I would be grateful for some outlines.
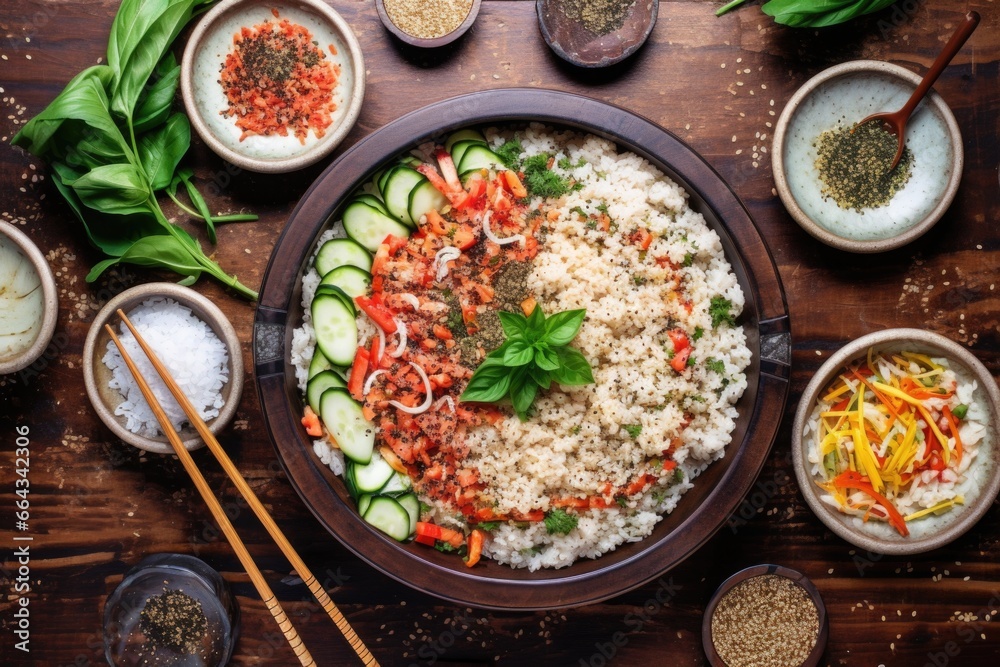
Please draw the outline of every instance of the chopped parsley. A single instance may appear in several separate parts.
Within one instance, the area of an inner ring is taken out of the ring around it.
[[[704,329],[698,325],[692,333],[691,336],[692,341],[697,341],[704,336]]]
[[[543,153],[526,158],[522,166],[525,177],[525,184],[528,190],[534,195],[542,197],[557,197],[567,193],[571,190],[571,186],[558,175],[548,168],[549,155]]]
[[[570,429],[571,434],[576,435],[577,435],[581,432],[582,426],[578,424]]]
[[[585,226],[588,230],[592,230],[597,228],[597,221],[592,219],[587,221]]]
[[[518,140],[514,139],[506,142],[493,151],[509,169],[515,170],[519,170],[521,165],[520,156],[523,152],[523,146]]]
[[[623,496],[619,496],[615,498],[616,503],[621,507],[625,509],[628,505],[628,501],[627,497]]]
[[[693,265],[694,257],[693,253],[689,252],[685,254],[682,264],[683,267],[690,267]]]
[[[710,302],[709,311],[712,321],[713,329],[724,323],[730,326],[735,326],[735,319],[732,313],[733,305],[731,301],[721,296],[714,296]]]
[[[679,483],[684,481],[684,471],[680,468],[676,468],[674,474],[674,482]]]
[[[646,277],[638,275],[633,275],[633,281],[637,286],[641,286],[645,284],[647,280]]]
[[[477,524],[477,528],[484,531],[491,532],[497,529],[501,525],[501,521],[492,521],[490,522],[481,522]]]
[[[431,511],[432,507],[428,504],[422,501],[419,501],[419,507],[421,515],[425,514]]]
[[[602,213],[606,215],[608,214],[608,207],[606,202],[602,202],[596,206],[597,210]]]
[[[725,374],[725,366],[724,361],[710,357],[705,360],[705,366],[710,370],[720,374]]]
[[[559,534],[564,535],[569,533],[576,528],[579,520],[577,516],[572,515],[561,509],[554,509],[545,515],[544,522],[546,529],[549,534]]]
[[[583,219],[588,218],[588,215],[581,207],[577,206],[571,209],[571,211],[579,215]]]
[[[642,424],[625,424],[622,428],[634,439],[638,437],[642,430]]]
[[[574,164],[566,157],[560,159],[557,164],[560,168],[564,170],[569,170],[584,166],[587,162],[582,157]]]

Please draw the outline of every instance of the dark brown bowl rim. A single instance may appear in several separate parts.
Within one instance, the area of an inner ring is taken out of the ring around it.
[[[474,0],[467,16],[459,26],[447,34],[434,38],[421,38],[406,32],[394,23],[388,15],[384,5],[384,0],[375,0],[376,10],[383,25],[397,38],[408,45],[424,48],[436,48],[450,44],[466,33],[475,21],[481,8],[481,0]]]
[[[724,581],[712,596],[705,611],[702,622],[702,641],[704,650],[712,667],[727,667],[726,663],[718,654],[714,646],[711,627],[712,616],[723,596],[736,586],[752,578],[767,575],[777,575],[793,581],[805,590],[817,609],[819,620],[819,629],[815,646],[806,659],[798,667],[817,667],[825,650],[829,633],[829,621],[824,601],[814,583],[805,575],[795,570],[775,564],[762,564],[749,567],[737,572]]]
[[[632,112],[583,96],[541,89],[500,89],[474,93],[434,103],[386,125],[345,152],[312,185],[292,213],[268,263],[255,316],[254,351],[256,384],[268,433],[292,485],[323,526],[356,555],[392,578],[442,599],[483,608],[528,610],[569,607],[603,600],[649,582],[694,552],[722,527],[756,479],[777,434],[790,387],[791,344],[788,311],[779,276],[766,244],[738,197],[704,159],[674,135]],[[359,520],[343,484],[316,457],[300,423],[298,390],[290,366],[291,312],[299,308],[301,274],[313,246],[344,197],[383,163],[414,145],[460,127],[536,121],[603,136],[649,160],[688,191],[691,204],[717,232],[747,298],[742,320],[753,355],[740,417],[726,456],[709,467],[699,483],[682,497],[677,510],[662,519],[653,534],[638,543],[625,544],[596,560],[581,559],[569,568],[529,572],[490,562],[468,570],[461,560],[417,545],[397,543]]]

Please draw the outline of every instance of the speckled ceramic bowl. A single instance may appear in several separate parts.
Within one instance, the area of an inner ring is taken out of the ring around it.
[[[183,55],[180,86],[186,110],[196,131],[209,147],[225,160],[250,171],[269,173],[289,172],[304,168],[329,155],[344,138],[356,122],[363,102],[365,86],[365,68],[360,46],[351,28],[341,16],[322,0],[223,0],[204,16],[192,32]],[[236,126],[235,119],[220,114],[229,107],[226,95],[218,81],[220,71],[233,43],[233,36],[243,27],[252,27],[266,20],[277,21],[273,12],[307,28],[323,51],[341,71],[334,95],[337,106],[323,137],[318,138],[311,129],[302,144],[293,136],[249,136],[241,140],[242,130]]]
[[[25,348],[19,346],[7,354],[0,351],[0,375],[15,373],[24,369],[31,365],[45,352],[53,336],[58,314],[58,300],[56,284],[51,268],[42,253],[29,237],[8,223],[0,222],[0,235],[4,236],[5,244],[8,240],[31,264],[37,274],[42,292],[42,308],[36,328],[37,332],[32,343]]]
[[[1000,393],[990,371],[964,347],[939,334],[923,330],[900,328],[872,333],[850,342],[835,353],[821,366],[803,392],[795,417],[792,434],[792,447],[795,471],[800,489],[807,503],[828,528],[845,540],[869,552],[891,555],[907,555],[925,552],[946,545],[968,531],[990,508],[1000,490],[1000,454],[997,450],[1000,425]],[[955,506],[940,517],[926,517],[908,524],[910,535],[905,538],[885,522],[863,522],[860,518],[842,513],[822,499],[823,490],[817,486],[818,475],[814,475],[807,454],[813,443],[804,437],[804,430],[822,391],[845,366],[864,357],[870,347],[878,351],[911,351],[947,359],[951,367],[965,383],[976,381],[975,406],[969,410],[970,419],[975,412],[987,426],[987,432],[980,446],[977,458],[967,474],[971,474],[977,493],[966,492],[966,504]]]
[[[194,315],[206,323],[225,345],[229,359],[229,378],[222,388],[224,404],[218,416],[207,421],[210,431],[216,435],[232,421],[239,403],[244,383],[244,369],[241,345],[235,330],[221,310],[205,297],[191,289],[172,283],[148,283],[126,290],[109,301],[99,312],[91,326],[84,345],[83,358],[84,379],[88,396],[99,417],[114,434],[124,441],[140,449],[161,454],[170,454],[174,451],[166,436],[146,437],[127,430],[125,417],[115,414],[115,409],[123,400],[122,394],[108,385],[113,373],[102,361],[111,340],[103,326],[110,322],[116,331],[120,332],[117,310],[122,309],[126,314],[151,297],[167,297],[190,309]],[[179,433],[186,448],[191,451],[205,446],[193,427],[185,425]]]
[[[899,66],[879,61],[862,60],[844,63],[820,72],[798,90],[785,107],[776,126],[772,152],[774,178],[780,198],[791,215],[806,232],[826,244],[844,250],[861,253],[881,252],[905,245],[924,234],[939,221],[954,199],[962,176],[964,156],[960,130],[954,116],[941,96],[931,90],[908,121],[906,143],[914,157],[911,178],[886,206],[859,211],[841,208],[832,200],[823,198],[820,176],[815,166],[816,154],[815,142],[822,132],[846,125],[850,126],[873,113],[900,109],[921,80],[920,76]]]

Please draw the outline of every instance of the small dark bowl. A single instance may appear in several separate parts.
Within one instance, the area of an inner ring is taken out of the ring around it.
[[[473,0],[469,13],[459,26],[447,34],[433,38],[421,38],[406,32],[394,23],[390,18],[386,9],[384,0],[374,0],[379,17],[385,28],[407,45],[423,48],[436,48],[450,44],[466,33],[475,21],[480,10],[482,0]]]
[[[712,667],[728,667],[726,662],[721,658],[715,648],[712,633],[712,618],[721,599],[736,586],[755,577],[767,575],[776,575],[792,581],[804,589],[816,607],[818,613],[819,627],[816,643],[809,655],[798,667],[815,667],[819,664],[825,650],[829,634],[829,623],[825,605],[818,590],[808,577],[794,570],[773,564],[763,564],[744,569],[730,576],[717,590],[710,600],[703,617],[702,628],[702,641],[704,650]]]

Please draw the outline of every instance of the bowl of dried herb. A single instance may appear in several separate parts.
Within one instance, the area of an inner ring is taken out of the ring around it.
[[[807,82],[789,100],[776,125],[772,152],[774,178],[779,196],[793,219],[808,233],[827,245],[857,253],[883,252],[910,243],[927,232],[945,215],[957,192],[963,171],[964,156],[959,125],[944,99],[932,90],[914,113],[906,130],[904,156],[895,168],[891,167],[898,139],[876,123],[857,124],[871,114],[900,108],[920,82],[919,75],[899,66],[881,61],[851,61],[822,71]]]

